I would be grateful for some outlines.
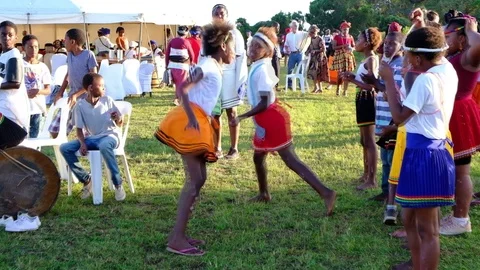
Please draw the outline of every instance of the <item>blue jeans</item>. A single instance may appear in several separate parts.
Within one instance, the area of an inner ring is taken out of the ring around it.
[[[382,182],[381,186],[383,194],[388,195],[389,191],[389,185],[388,180],[392,164],[393,158],[394,150],[387,150],[383,148],[381,148],[380,152],[382,164]]]
[[[34,114],[30,116],[30,120],[29,137],[32,138],[38,138],[40,123],[42,115],[40,114]]]
[[[292,74],[293,71],[296,65],[300,65],[300,64],[302,60],[302,53],[293,53],[289,55],[287,66],[288,70],[288,74]],[[292,83],[291,79],[288,79],[288,87],[292,87]]]
[[[117,147],[118,141],[115,137],[109,136],[98,138],[92,138],[88,137],[84,139],[88,150],[99,150],[107,166],[111,173],[112,181],[115,186],[121,185],[122,181],[120,174],[119,169],[114,153],[114,149]],[[80,142],[77,140],[73,140],[60,146],[60,150],[66,162],[73,173],[77,178],[80,182],[85,183],[90,178],[90,174],[82,167],[77,156],[76,157],[76,153],[80,148]]]

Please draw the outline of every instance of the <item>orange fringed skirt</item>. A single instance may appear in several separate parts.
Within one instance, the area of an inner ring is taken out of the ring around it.
[[[217,157],[215,154],[215,129],[219,128],[218,123],[204,112],[201,107],[194,103],[190,103],[193,112],[199,124],[200,131],[193,129],[185,129],[189,121],[183,106],[178,106],[171,110],[160,123],[158,128],[154,135],[159,141],[174,149],[177,152],[182,155],[188,155],[203,156],[206,162],[217,162]]]

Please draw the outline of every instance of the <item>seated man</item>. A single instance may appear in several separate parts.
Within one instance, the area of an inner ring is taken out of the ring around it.
[[[115,186],[115,200],[122,201],[127,197],[123,188],[118,165],[113,151],[118,147],[120,140],[120,132],[119,127],[122,123],[121,115],[113,100],[109,97],[104,95],[104,81],[101,75],[94,73],[89,73],[84,76],[83,81],[83,86],[87,93],[87,97],[78,101],[73,112],[73,118],[77,133],[77,139],[61,145],[60,150],[72,172],[84,186],[82,190],[81,198],[85,199],[89,198],[92,192],[92,182],[89,173],[82,168],[76,155],[76,151],[80,151],[81,155],[85,156],[89,150],[99,150],[107,166],[111,173],[112,181]],[[89,134],[86,138],[83,132],[84,128]]]

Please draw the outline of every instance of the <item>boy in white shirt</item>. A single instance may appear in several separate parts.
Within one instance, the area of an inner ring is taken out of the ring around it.
[[[24,72],[25,84],[30,102],[30,116],[29,137],[34,138],[38,137],[41,116],[46,113],[46,98],[50,93],[51,76],[48,67],[43,63],[39,61],[37,56],[39,49],[38,40],[36,36],[32,35],[27,35],[23,37],[22,42],[26,55],[24,58]]]

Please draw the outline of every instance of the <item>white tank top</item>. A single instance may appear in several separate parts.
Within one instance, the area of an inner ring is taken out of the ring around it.
[[[373,70],[374,68],[373,73],[378,79],[378,71],[379,63],[378,65],[379,59],[377,55],[375,55],[367,58],[363,61],[361,63],[357,71],[355,79],[358,81],[363,82],[361,75],[368,74],[368,69],[366,68],[366,64],[369,58],[373,58],[374,61]]]

